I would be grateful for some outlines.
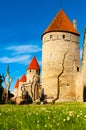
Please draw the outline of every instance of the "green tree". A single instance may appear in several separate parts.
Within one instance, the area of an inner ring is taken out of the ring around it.
[[[4,75],[1,75],[0,73],[0,103],[2,101],[2,97],[3,89],[3,85],[2,84],[4,80]]]

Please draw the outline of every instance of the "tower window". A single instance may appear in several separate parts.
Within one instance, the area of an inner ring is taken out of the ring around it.
[[[52,36],[54,35],[50,35],[50,39],[52,39]]]
[[[65,39],[65,35],[61,36],[64,38],[62,39]]]
[[[77,72],[79,72],[79,67],[77,67]]]
[[[69,83],[67,83],[67,86],[69,86]]]
[[[36,70],[36,73],[38,73],[38,70]]]
[[[31,73],[31,70],[30,71]]]

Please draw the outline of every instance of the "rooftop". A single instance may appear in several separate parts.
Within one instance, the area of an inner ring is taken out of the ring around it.
[[[24,75],[20,78],[19,82],[26,82],[26,75]]]
[[[40,70],[40,67],[35,56],[34,56],[27,69],[28,70],[34,69],[39,70]]]
[[[60,31],[73,33],[77,35],[79,35],[79,32],[74,28],[72,23],[62,9],[61,9],[52,21],[48,27],[44,32],[42,36],[47,33],[49,32]]]
[[[19,79],[18,79],[15,84],[14,88],[18,88],[19,84]]]

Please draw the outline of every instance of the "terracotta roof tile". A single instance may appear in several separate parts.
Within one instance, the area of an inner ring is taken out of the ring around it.
[[[27,69],[28,70],[33,69],[40,70],[40,67],[37,61],[35,56],[34,56]]]
[[[26,82],[26,75],[24,75],[20,78],[19,82]]]
[[[19,86],[19,79],[18,79],[15,84],[14,88],[18,88]]]
[[[74,34],[79,35],[79,34],[75,28],[74,28],[72,23],[71,22],[62,9],[61,9],[52,21],[48,27],[45,31],[42,36],[46,33],[54,31],[62,31],[74,33]]]

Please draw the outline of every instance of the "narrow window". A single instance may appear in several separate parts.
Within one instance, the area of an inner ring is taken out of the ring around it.
[[[63,39],[65,39],[65,35],[63,35]]]
[[[31,70],[30,71],[31,73]]]
[[[67,86],[69,86],[69,83],[67,83]]]
[[[77,67],[77,72],[79,72],[79,67]]]
[[[50,35],[50,39],[52,39],[52,35]]]
[[[36,70],[36,73],[38,73],[38,70]]]

